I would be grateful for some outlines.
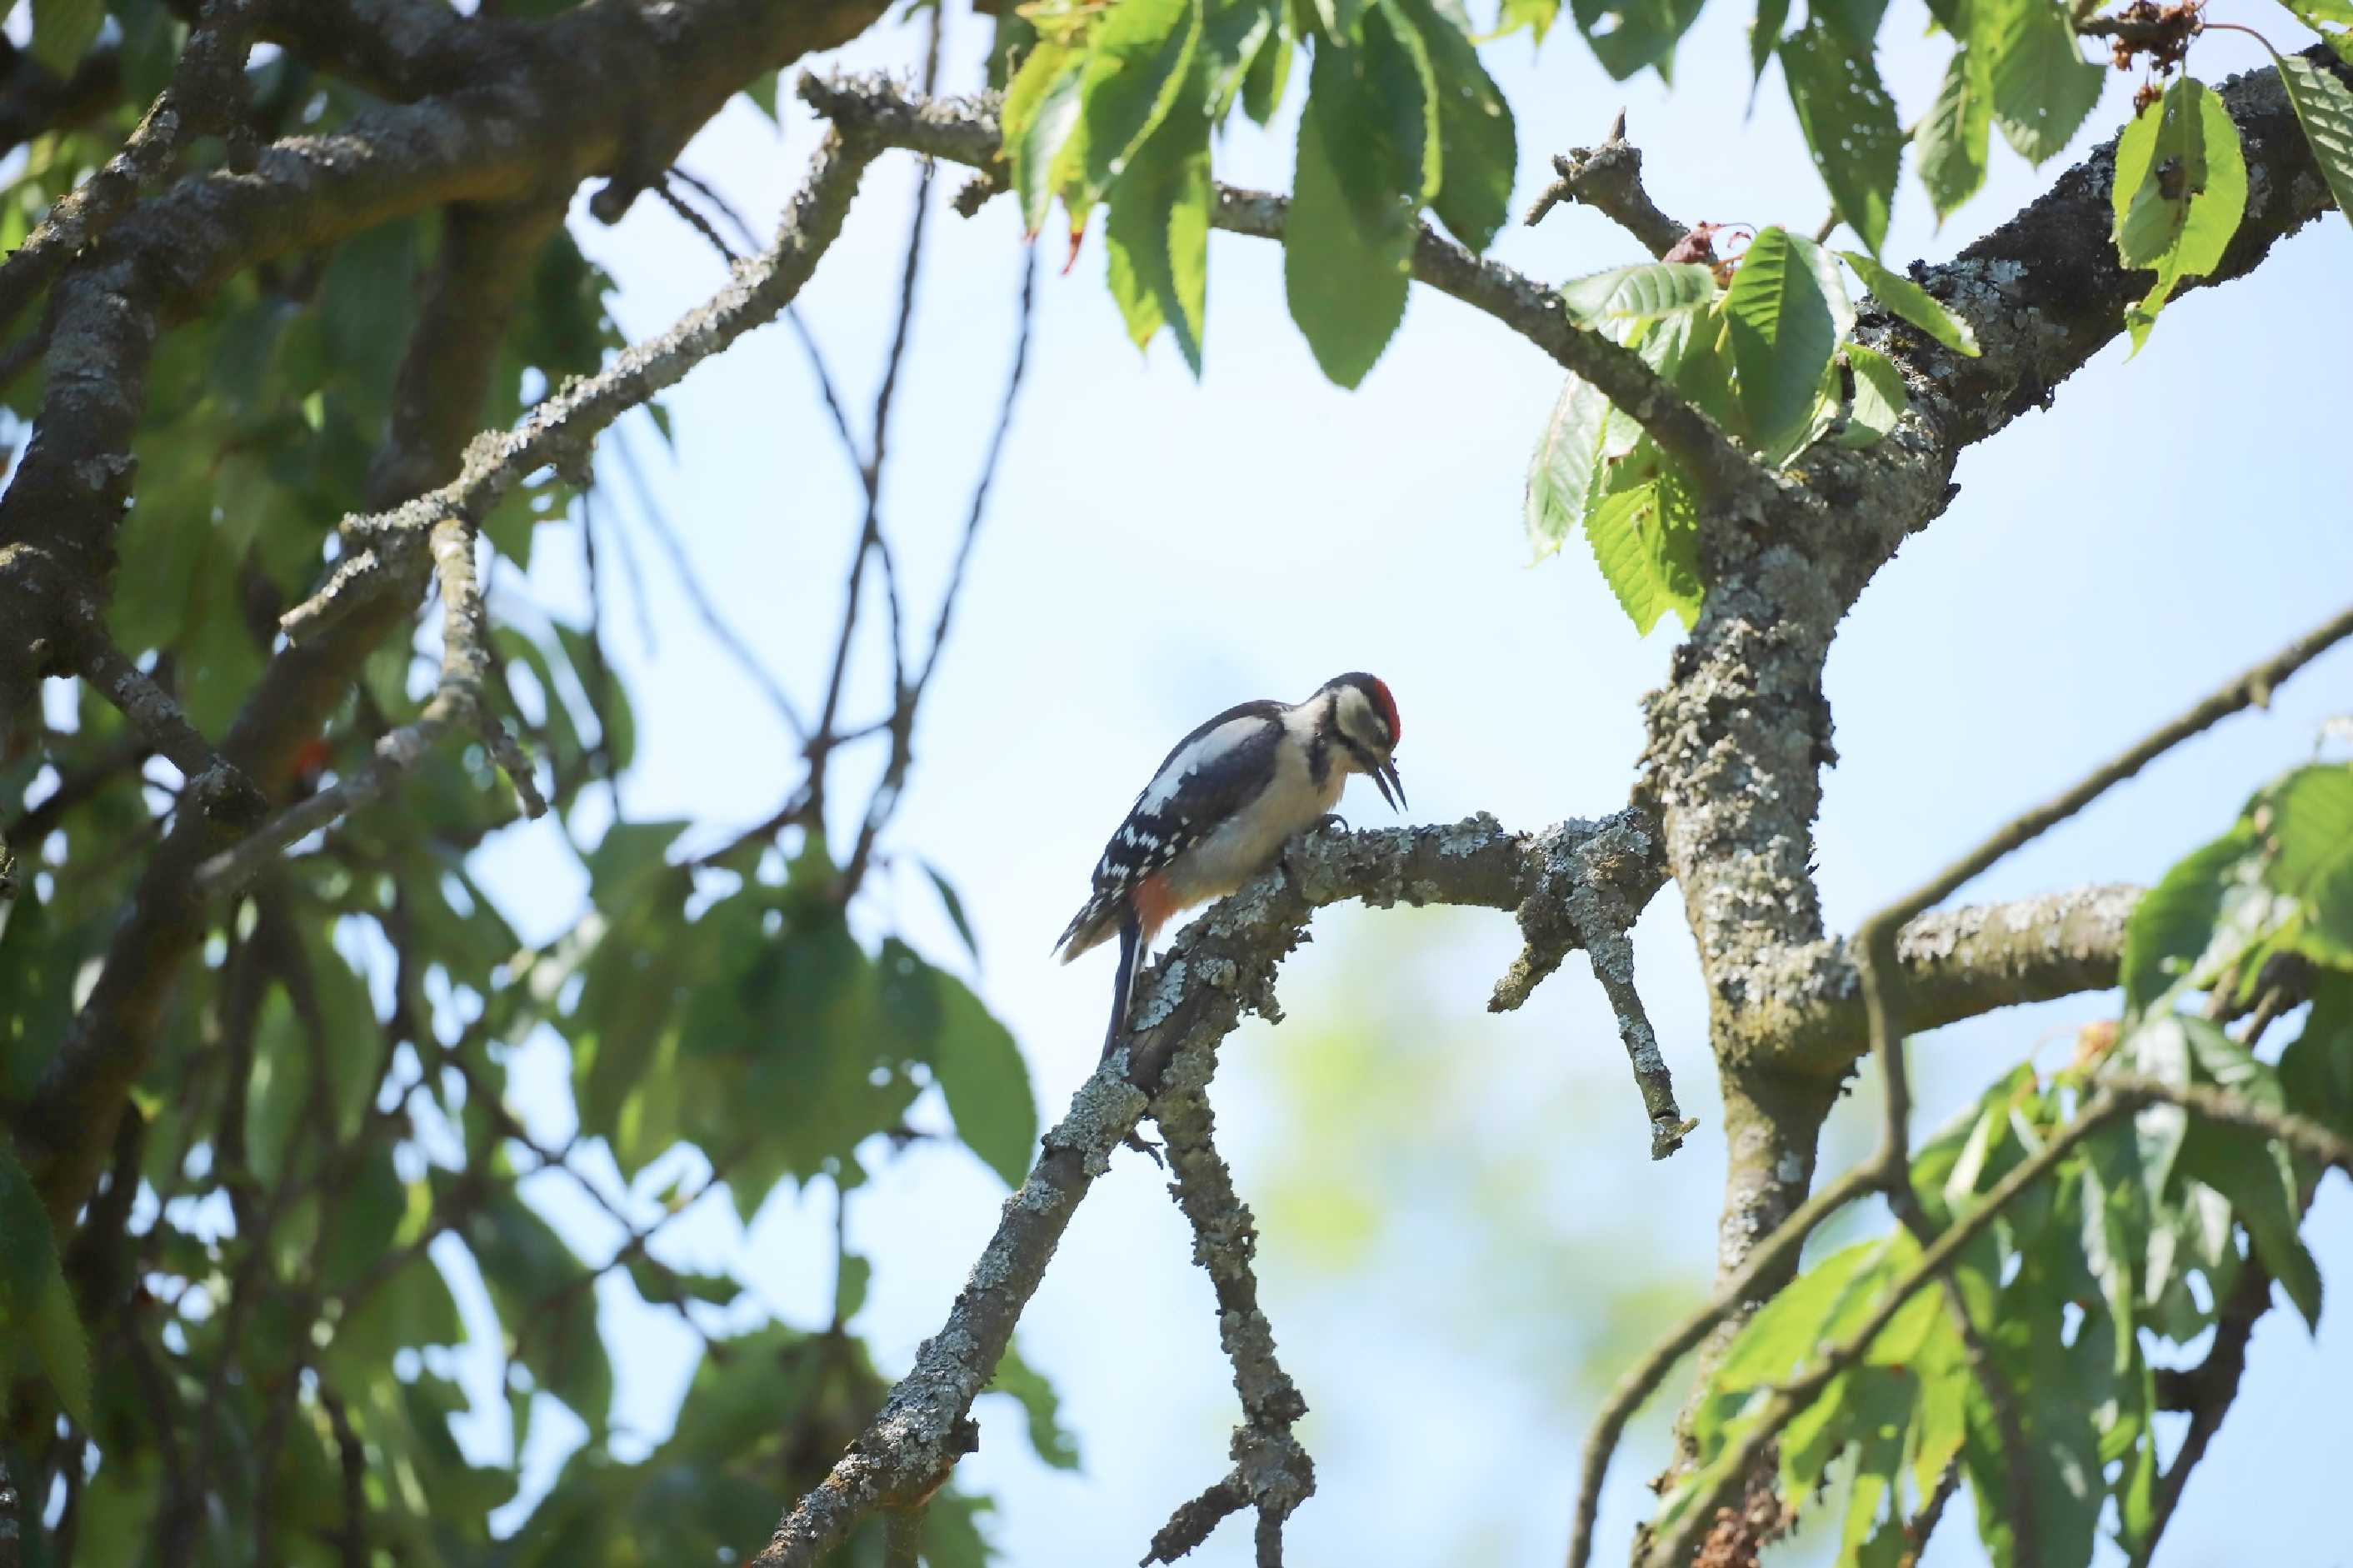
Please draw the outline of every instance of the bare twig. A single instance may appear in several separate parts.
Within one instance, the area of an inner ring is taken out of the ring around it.
[[[1641,184],[1641,152],[1626,139],[1626,114],[1621,109],[1600,146],[1575,149],[1552,160],[1556,176],[1527,211],[1523,223],[1533,227],[1562,202],[1590,205],[1623,227],[1654,257],[1663,257],[1686,235],[1686,226],[1675,222],[1657,207]]]

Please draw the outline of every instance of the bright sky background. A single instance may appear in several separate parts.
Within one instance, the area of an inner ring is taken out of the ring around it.
[[[1420,820],[1485,811],[1526,828],[1621,805],[1672,635],[1637,640],[1580,546],[1532,568],[1519,523],[1522,475],[1562,373],[1491,320],[1429,291],[1358,393],[1327,385],[1284,313],[1276,246],[1213,237],[1205,376],[1196,384],[1165,340],[1141,357],[1125,342],[1092,237],[1072,275],[1041,279],[1033,369],[891,845],[900,853],[862,918],[964,967],[919,861],[951,877],[979,930],[981,992],[1020,1039],[1049,1121],[1094,1064],[1110,978],[1106,959],[1060,969],[1047,956],[1105,837],[1174,736],[1233,700],[1303,695],[1342,668],[1380,672],[1404,710],[1403,772]],[[1603,1375],[1696,1289],[1711,1262],[1722,1161],[1701,991],[1672,894],[1637,930],[1641,985],[1697,1136],[1657,1166],[1608,1011],[1579,959],[1507,1018],[1482,1011],[1516,935],[1501,915],[1328,910],[1282,980],[1288,1023],[1235,1035],[1213,1091],[1240,1189],[1261,1214],[1265,1305],[1306,1399],[1320,1490],[1292,1522],[1296,1563],[1535,1563],[1558,1557],[1595,1387],[1580,1359],[1609,1349]],[[2335,218],[2283,247],[2254,279],[2173,305],[2137,363],[2112,348],[2038,414],[1963,459],[1959,501],[1881,574],[1842,630],[1828,669],[1840,750],[1819,826],[1821,888],[1837,929],[2341,605],[2353,573],[2343,465],[2342,296],[2353,236]],[[1086,1459],[1067,1476],[1031,1458],[1008,1401],[982,1400],[983,1446],[961,1474],[1000,1500],[993,1537],[1016,1563],[1132,1563],[1173,1506],[1222,1473],[1234,1406],[1205,1279],[1155,1171],[1124,1155],[1082,1210],[1020,1331],[1025,1353],[1054,1378]],[[857,493],[797,345],[781,327],[752,337],[673,393],[675,459],[632,422],[656,498],[727,618],[812,708],[858,520]],[[1812,227],[1828,206],[1773,70],[1748,116],[1745,9],[1715,5],[1682,49],[1676,87],[1609,83],[1570,32],[1488,53],[1519,121],[1521,207],[1556,151],[1597,141],[1622,103],[1654,197],[1675,216]],[[1023,255],[1009,203],[962,221],[944,207],[962,174],[944,170],[892,442],[883,518],[926,626],[1002,392]],[[2284,1308],[2262,1324],[2243,1397],[2194,1483],[2164,1562],[2318,1563],[2353,1436],[2353,1329],[2336,1304],[2316,1344]],[[797,774],[787,737],[697,622],[659,550],[629,517],[657,645],[624,592],[607,623],[638,699],[639,762],[622,795],[631,818],[691,816],[708,837],[766,816]],[[2353,708],[2353,650],[2338,650],[2260,713],[2226,723],[1968,889],[1984,898],[2157,875],[2312,746],[2321,719]],[[969,1155],[918,1145],[856,1196],[850,1234],[878,1266],[860,1328],[894,1374],[940,1319],[994,1220],[1000,1189]],[[801,303],[862,424],[890,322],[914,165],[895,154],[880,164]],[[656,1250],[681,1265],[736,1267],[787,1321],[821,1325],[829,1298],[830,1192],[779,1195],[745,1236],[716,1205],[675,1227]],[[649,200],[614,230],[578,223],[631,336],[653,333],[723,280],[703,244]],[[2086,997],[1944,1031],[1919,1045],[1924,1131],[2028,1049],[2063,1060],[2069,1026],[2114,1011]],[[739,102],[683,158],[765,229],[804,171],[818,132],[793,112],[781,133]],[[658,1439],[691,1365],[691,1341],[615,1289],[622,1424]],[[1990,188],[1939,235],[1908,168],[1886,254],[1944,258],[2048,185],[1997,141]],[[586,884],[542,827],[490,850],[494,880],[533,939],[573,922]],[[1630,240],[1582,209],[1503,238],[1502,258],[1552,280],[1640,258]],[[1917,0],[1896,0],[1881,65],[1907,121],[1923,110],[1944,58]],[[1303,78],[1275,136],[1238,124],[1218,149],[1221,178],[1282,189]],[[1656,1416],[1612,1472],[1601,1560],[1621,1551],[1663,1451]],[[2308,1229],[2332,1285],[2353,1281],[2353,1200],[2332,1182]],[[529,593],[576,616],[577,553],[549,532]],[[845,65],[905,67],[921,54],[916,28],[890,26],[843,55]],[[533,1189],[568,1232],[609,1248],[615,1234],[558,1182]],[[987,25],[955,9],[944,80],[976,83]],[[2191,61],[2211,80],[2262,63],[2252,39],[2209,35]],[[566,1130],[554,1049],[522,1098],[551,1135]],[[1833,1121],[1826,1162],[1862,1152],[1869,1091]],[[1964,1510],[1940,1536],[1935,1564],[1979,1561]],[[1245,1521],[1228,1525],[1195,1561],[1248,1562]],[[2130,82],[2116,77],[2079,153],[2120,121]],[[871,658],[852,712],[878,711],[885,693]],[[1343,804],[1359,825],[1391,820],[1368,789]],[[496,1399],[475,1440],[502,1442]]]

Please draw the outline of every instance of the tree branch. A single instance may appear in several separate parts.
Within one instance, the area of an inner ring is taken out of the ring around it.
[[[1556,292],[1493,260],[1476,256],[1424,224],[1412,256],[1415,278],[1493,317],[1599,389],[1621,410],[1642,425],[1713,497],[1729,502],[1776,490],[1779,482],[1630,351],[1573,323]],[[1000,157],[998,123],[993,106],[982,100],[913,99],[882,78],[804,74],[797,89],[803,99],[837,125],[866,131],[879,142],[984,170]],[[1269,239],[1281,238],[1289,205],[1283,197],[1219,184],[1209,218],[1213,227]]]
[[[1535,227],[1557,205],[1573,203],[1589,205],[1623,227],[1655,258],[1663,258],[1686,236],[1688,226],[1676,222],[1658,208],[1641,184],[1641,151],[1626,139],[1626,114],[1621,109],[1604,142],[1599,147],[1575,149],[1552,160],[1556,176],[1527,211],[1523,223]]]
[[[32,233],[0,268],[0,333],[4,333],[72,258],[101,236],[135,201],[142,188],[163,174],[186,139],[227,129],[244,106],[244,62],[262,0],[209,0],[199,22],[189,35],[171,79],[116,155],[81,184],[58,199]]]
[[[1272,984],[1282,961],[1300,941],[1314,909],[1351,899],[1384,907],[1401,901],[1516,909],[1549,858],[1608,838],[1619,843],[1615,854],[1594,848],[1593,863],[1627,866],[1649,886],[1619,889],[1639,907],[1660,885],[1654,860],[1634,847],[1649,834],[1641,814],[1630,811],[1597,822],[1568,822],[1532,836],[1511,835],[1485,816],[1451,826],[1303,835],[1286,847],[1284,861],[1189,925],[1139,983],[1131,1038],[1079,1090],[1065,1119],[1048,1133],[1028,1180],[1006,1203],[998,1226],[938,1334],[926,1342],[872,1422],[825,1479],[786,1513],[756,1562],[763,1568],[810,1564],[877,1508],[904,1505],[949,1465],[952,1431],[991,1374],[1078,1205],[1140,1119],[1176,1059],[1187,1049],[1209,1054],[1248,1011],[1279,1020]],[[1193,1507],[1215,1508],[1229,1492],[1222,1484]]]

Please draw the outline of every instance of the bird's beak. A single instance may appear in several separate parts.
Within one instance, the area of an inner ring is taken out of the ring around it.
[[[1393,759],[1384,759],[1377,766],[1372,775],[1377,786],[1393,810],[1402,811],[1406,805],[1404,789]]]

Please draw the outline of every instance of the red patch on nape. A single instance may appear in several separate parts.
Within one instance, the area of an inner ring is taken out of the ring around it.
[[[1385,682],[1376,677],[1369,679],[1382,716],[1389,730],[1393,747],[1401,738],[1401,722],[1397,705],[1391,693]]]

